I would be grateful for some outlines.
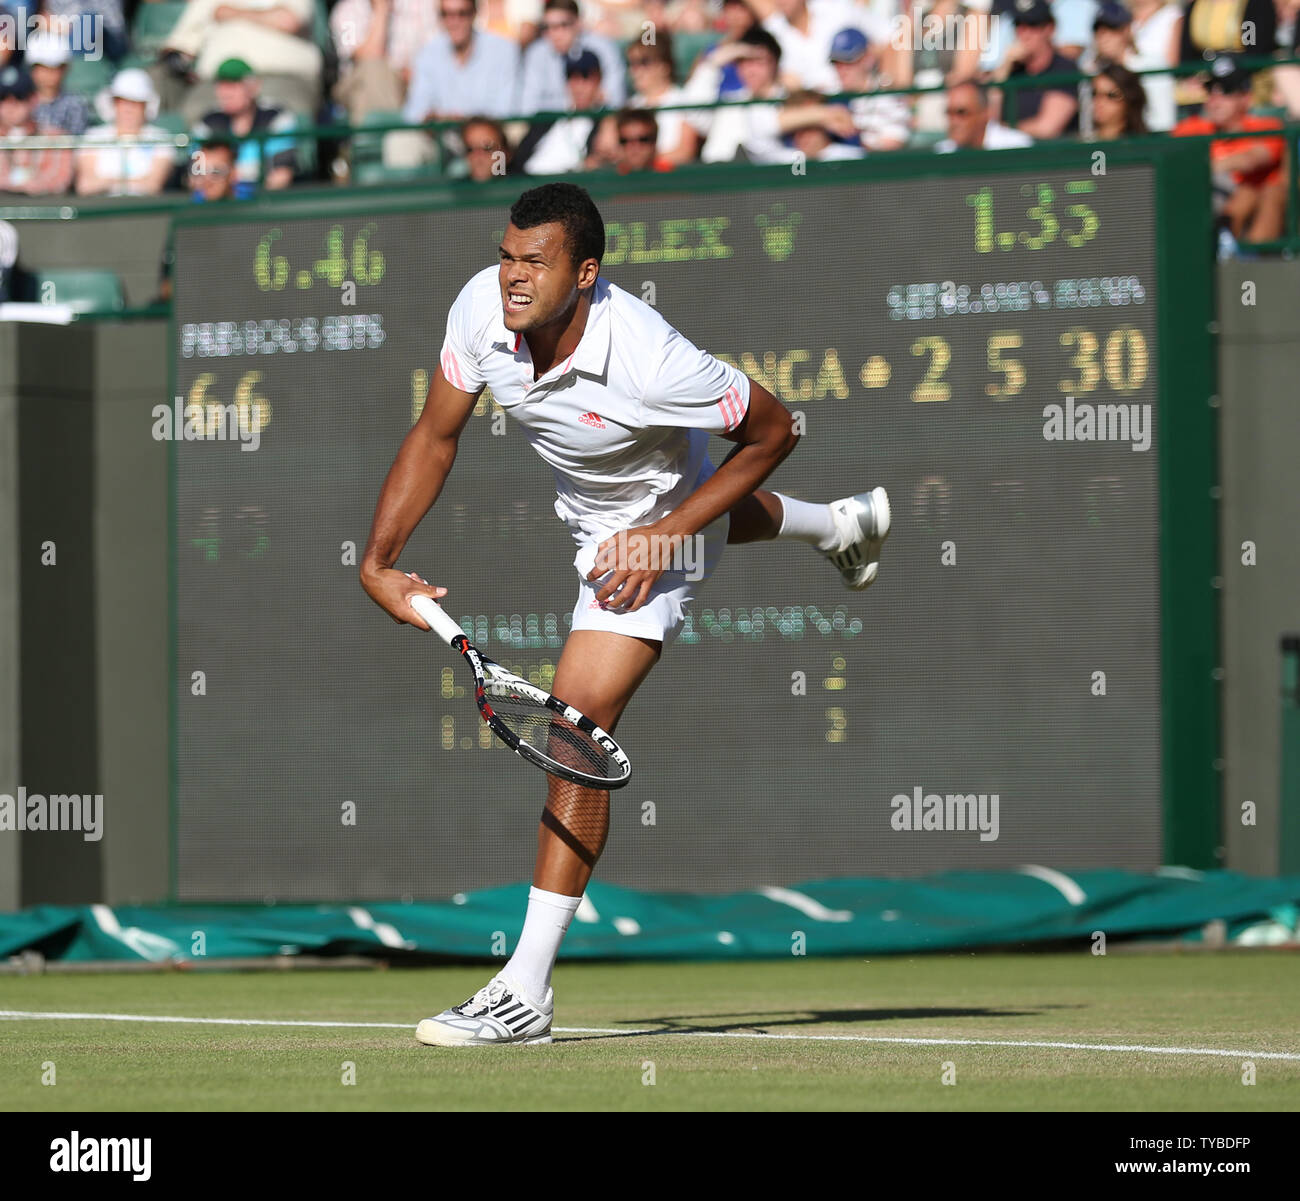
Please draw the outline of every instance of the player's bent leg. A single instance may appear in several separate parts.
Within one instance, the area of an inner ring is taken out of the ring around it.
[[[727,539],[728,544],[740,544],[774,539],[780,534],[784,513],[780,497],[773,492],[759,489],[750,494],[730,510],[730,523]]]
[[[731,526],[728,543],[743,543],[779,537],[796,539],[813,545],[840,570],[845,586],[858,592],[870,586],[878,576],[880,554],[891,527],[891,509],[885,488],[877,487],[869,491],[828,503],[809,503],[774,492],[757,490],[731,510]]]

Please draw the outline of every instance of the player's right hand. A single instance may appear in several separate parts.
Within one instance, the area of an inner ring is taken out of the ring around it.
[[[447,595],[446,587],[433,586],[414,573],[404,573],[394,568],[362,571],[361,580],[362,586],[369,596],[399,624],[409,624],[428,631],[428,625],[410,606],[410,597],[422,595],[437,599]]]

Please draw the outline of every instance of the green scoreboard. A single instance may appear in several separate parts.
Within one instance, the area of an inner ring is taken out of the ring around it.
[[[758,169],[658,178],[642,191],[590,178],[608,233],[602,274],[656,308],[688,338],[756,378],[796,413],[804,438],[770,484],[804,499],[828,500],[884,484],[895,523],[876,586],[855,595],[811,548],[790,542],[732,547],[619,728],[636,774],[615,800],[602,878],[631,886],[708,891],[852,875],[1016,866],[1150,868],[1213,843],[1212,553],[1167,527],[1212,511],[1205,340],[1198,192],[1187,159],[1131,156],[1099,170],[1083,148],[1073,156],[1031,152],[847,165],[805,177]],[[486,735],[444,646],[385,617],[359,589],[356,568],[381,480],[428,392],[451,302],[471,274],[491,264],[517,188],[506,179],[485,192],[339,200],[313,216],[276,205],[201,213],[177,226],[174,401],[196,435],[175,444],[174,767],[177,896],[190,900],[444,895],[528,877],[544,782]],[[578,589],[570,537],[554,514],[552,476],[487,393],[469,421],[449,483],[399,564],[451,589],[444,603],[489,655],[545,684],[562,649]],[[911,797],[978,798],[997,828],[910,821]]]

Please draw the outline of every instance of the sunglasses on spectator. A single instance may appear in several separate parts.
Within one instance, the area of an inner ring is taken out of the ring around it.
[[[467,151],[471,153],[477,152],[494,153],[503,149],[499,144],[493,143],[480,143],[476,144],[468,144]]]
[[[652,65],[661,60],[649,55],[628,56],[627,62],[629,67],[634,69]]]
[[[620,145],[645,144],[652,144],[657,140],[654,134],[645,134],[643,135],[632,135],[630,136],[620,135],[619,139]]]
[[[230,168],[222,166],[217,166],[204,168],[197,165],[191,168],[191,174],[197,177],[224,177],[230,175]]]
[[[1092,93],[1095,98],[1103,98],[1111,100],[1119,100],[1123,99],[1123,94],[1118,89],[1112,88],[1100,88],[1093,86]]]
[[[464,8],[454,9],[440,8],[440,15],[444,20],[460,18],[461,19],[471,19],[475,11],[471,8]]]
[[[576,24],[576,20],[572,18],[543,21],[543,29],[550,30],[566,29]]]

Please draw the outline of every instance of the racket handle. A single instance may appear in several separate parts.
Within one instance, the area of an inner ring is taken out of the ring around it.
[[[436,601],[427,596],[417,595],[409,599],[410,606],[448,645],[452,645],[457,638],[465,637],[463,629]]]

